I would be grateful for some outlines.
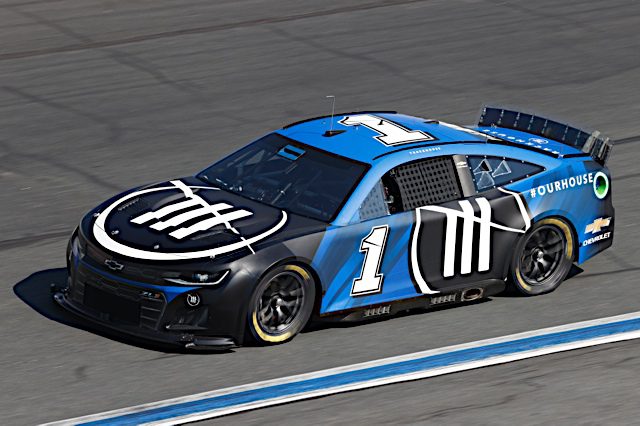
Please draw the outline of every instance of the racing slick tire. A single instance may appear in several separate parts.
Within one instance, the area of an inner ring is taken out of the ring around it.
[[[573,233],[569,225],[563,220],[559,218],[546,218],[536,223],[519,241],[515,249],[510,268],[513,287],[519,292],[528,296],[532,296],[547,293],[556,289],[564,280],[572,267],[575,249]]]
[[[256,287],[251,298],[249,307],[248,329],[250,336],[257,344],[264,345],[282,343],[290,340],[294,337],[304,328],[312,314],[315,304],[316,286],[312,275],[303,267],[291,264],[276,267],[265,274]]]

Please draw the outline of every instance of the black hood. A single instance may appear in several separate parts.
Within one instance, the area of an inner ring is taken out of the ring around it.
[[[231,253],[245,252],[250,253],[272,243],[303,234],[322,230],[326,227],[324,223],[287,212],[209,185],[193,177],[174,180],[136,189],[113,197],[87,216],[83,222],[83,233],[101,247],[114,253],[136,259],[150,261],[175,261],[225,256]]]

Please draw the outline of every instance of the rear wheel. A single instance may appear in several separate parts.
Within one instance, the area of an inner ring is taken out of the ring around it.
[[[258,284],[251,298],[248,325],[249,330],[253,338],[260,344],[269,344],[285,342],[291,339],[302,330],[308,321],[312,313],[315,301],[315,282],[307,270],[297,265],[284,265],[275,268],[267,273]]]
[[[554,290],[563,282],[570,270],[573,262],[574,253],[574,244],[572,231],[565,221],[557,218],[546,218],[535,224],[519,242],[514,253],[511,266],[512,276],[514,287],[520,292],[526,295],[536,295],[546,293]]]

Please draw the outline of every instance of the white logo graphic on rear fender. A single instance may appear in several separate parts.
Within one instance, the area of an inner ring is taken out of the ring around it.
[[[224,203],[219,203],[211,205],[201,197],[195,194],[192,189],[217,190],[217,188],[205,187],[189,187],[180,180],[170,181],[173,186],[145,189],[128,194],[110,205],[96,217],[93,228],[93,232],[96,239],[102,246],[114,252],[127,256],[140,259],[166,261],[213,257],[247,247],[252,250],[250,245],[266,238],[281,229],[287,221],[287,213],[282,211],[281,219],[270,228],[257,235],[246,238],[240,234],[232,225],[232,221],[250,216],[254,214],[245,209],[234,209],[231,205]],[[207,230],[219,225],[223,225],[234,233],[239,235],[240,241],[214,248],[195,251],[181,252],[171,252],[151,251],[130,247],[113,239],[111,234],[106,231],[106,223],[107,219],[114,209],[136,197],[149,193],[171,190],[180,190],[185,197],[170,203],[156,210],[142,214],[131,219],[131,223],[138,225],[143,225],[157,231],[164,231],[165,229],[179,227],[167,234],[178,241],[195,233]],[[178,227],[185,223],[199,218],[203,218],[190,226]],[[188,208],[192,209],[165,220],[171,214]]]

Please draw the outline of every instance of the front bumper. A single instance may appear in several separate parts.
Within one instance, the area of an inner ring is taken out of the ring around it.
[[[194,350],[227,350],[237,346],[236,342],[231,338],[227,337],[213,337],[195,335],[190,333],[177,333],[161,332],[150,330],[141,331],[141,329],[137,327],[124,324],[117,324],[107,321],[103,321],[96,317],[95,313],[89,311],[81,305],[73,302],[68,296],[67,291],[58,291],[53,294],[53,299],[59,306],[76,315],[99,326],[110,330],[113,332],[149,342],[181,347]]]
[[[144,341],[190,349],[217,350],[225,350],[238,345],[238,340],[234,337],[233,316],[218,307],[224,290],[156,286],[129,280],[99,269],[77,258],[72,258],[68,269],[69,275],[67,287],[55,292],[54,299],[60,306],[82,318],[116,333]],[[187,295],[193,291],[197,292],[202,302],[196,307],[190,307],[185,303]]]

